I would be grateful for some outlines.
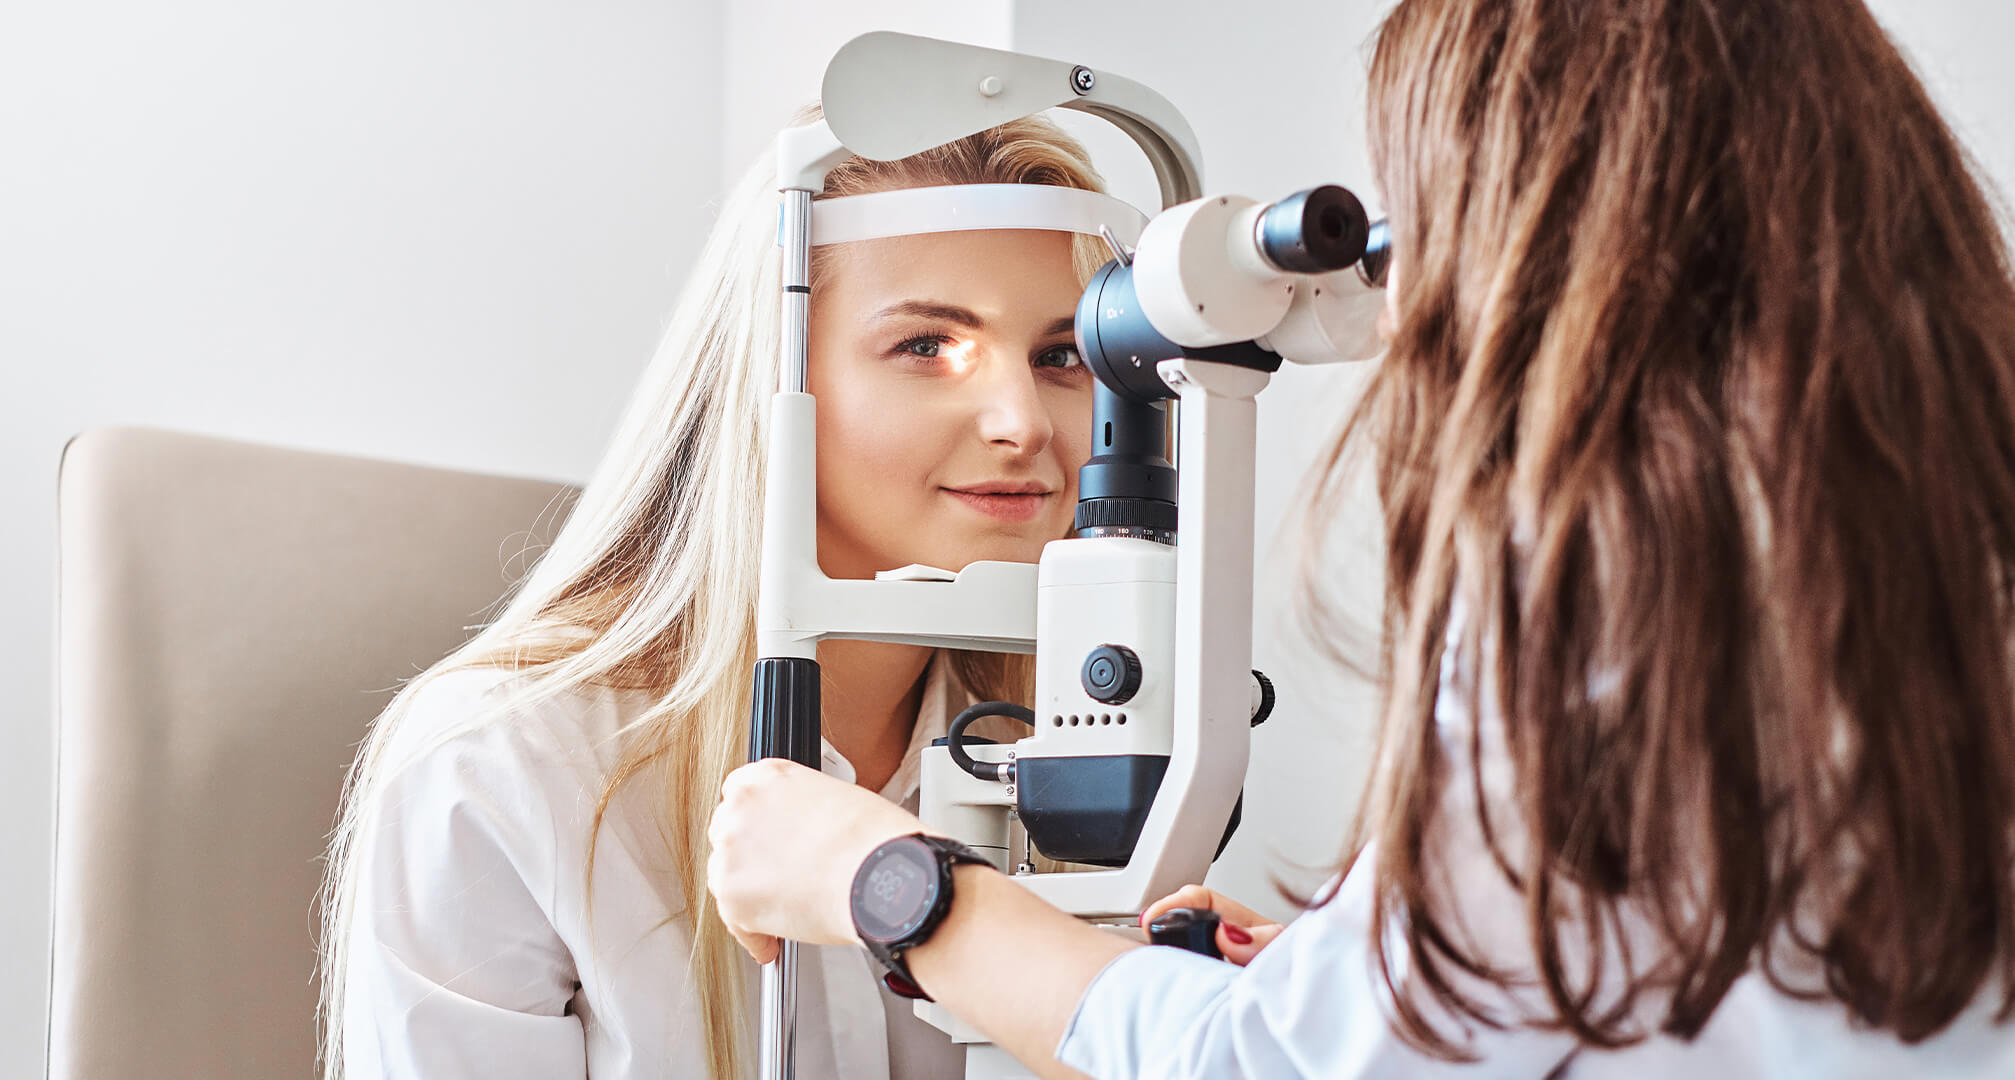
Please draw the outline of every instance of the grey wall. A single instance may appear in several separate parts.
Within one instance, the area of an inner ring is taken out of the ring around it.
[[[0,480],[13,495],[0,530],[0,674],[12,685],[0,793],[0,1077],[40,1075],[47,947],[55,466],[65,437],[90,425],[135,422],[447,465],[580,481],[651,347],[720,191],[794,105],[814,96],[825,56],[863,29],[894,28],[1075,60],[1145,81],[1183,109],[1203,143],[1209,187],[1267,197],[1323,180],[1361,185],[1361,47],[1383,2],[1276,0],[1244,13],[1204,0],[993,0],[967,5],[888,0],[856,6],[793,0],[497,4],[374,0],[317,10],[206,0],[171,7],[111,0],[9,9],[0,51]],[[1336,857],[1345,806],[1362,780],[1369,688],[1321,668],[1295,640],[1283,523],[1295,481],[1333,423],[1354,372],[1289,370],[1263,398],[1258,659],[1284,687],[1279,717],[1256,735],[1246,826],[1211,883],[1281,913],[1266,883],[1316,884]],[[2005,61],[2015,10],[1999,0],[1876,0],[1874,7],[1916,58],[1961,133],[2003,190],[2015,190],[2015,74]],[[1370,613],[1378,580],[1373,506],[1365,499],[1330,568]],[[1152,182],[1123,139],[1080,124],[1120,194],[1146,205]]]

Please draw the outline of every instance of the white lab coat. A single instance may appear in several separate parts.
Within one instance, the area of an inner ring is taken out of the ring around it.
[[[561,698],[428,747],[372,795],[357,842],[362,865],[346,971],[344,1048],[350,1077],[497,1080],[704,1078],[706,1061],[695,986],[688,974],[682,895],[665,870],[666,856],[644,775],[625,787],[604,818],[590,898],[586,878],[588,830],[602,778],[617,754],[613,734],[646,704],[641,694],[598,692]],[[910,1003],[887,993],[873,960],[858,946],[801,948],[797,1076],[843,1080],[893,1080],[962,1075],[963,1049],[915,1017]],[[417,748],[480,714],[509,676],[490,669],[448,673],[419,690],[393,749]],[[945,731],[951,710],[969,703],[941,656],[932,662],[912,743],[882,794],[915,810],[920,749]],[[823,771],[851,781],[854,769],[827,744]],[[757,1011],[758,969],[745,955],[751,1024]]]
[[[1428,1057],[1402,1041],[1388,1022],[1390,997],[1372,959],[1370,929],[1375,851],[1366,851],[1331,903],[1299,917],[1245,969],[1172,948],[1134,949],[1109,963],[1083,994],[1056,1056],[1098,1080],[1252,1077],[1270,1080],[1389,1078],[1569,1077],[1575,1080],[1679,1080],[1790,1077],[1821,1079],[2015,1078],[2015,1026],[1994,1024],[2002,987],[1991,981],[1963,1015],[1938,1035],[1910,1048],[1890,1034],[1858,1029],[1837,1003],[1803,1001],[1781,994],[1756,970],[1739,978],[1697,1039],[1689,1043],[1661,1035],[1622,1051],[1578,1050],[1572,1036],[1515,1027],[1504,1032],[1475,1027],[1467,1047],[1482,1060],[1465,1066]],[[1521,895],[1497,872],[1476,822],[1474,789],[1466,781],[1450,784],[1435,844],[1464,941],[1498,966],[1533,973]],[[1453,777],[1468,778],[1473,720],[1462,692],[1475,675],[1455,654],[1459,606],[1451,621],[1436,711],[1438,734]],[[1482,701],[1483,796],[1498,808],[1491,819],[1510,845],[1518,844],[1503,721],[1487,694]],[[1665,999],[1647,994],[1634,1015],[1641,1030],[1656,1031]],[[1537,992],[1528,987],[1483,1002],[1542,1010]],[[1403,940],[1389,938],[1396,971],[1404,972]],[[1463,1031],[1429,1007],[1444,1034]],[[1610,966],[1602,986],[1617,987],[1620,969]],[[1815,986],[1816,972],[1797,980]]]

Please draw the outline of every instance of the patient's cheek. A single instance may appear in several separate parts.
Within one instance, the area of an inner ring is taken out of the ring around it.
[[[838,460],[835,465],[862,483],[888,489],[909,484],[927,471],[930,448],[923,433],[928,426],[927,413],[913,405],[873,397],[849,398],[835,412],[830,440],[820,439],[821,457],[829,450]]]

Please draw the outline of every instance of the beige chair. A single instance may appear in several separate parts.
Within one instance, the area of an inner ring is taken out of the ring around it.
[[[365,729],[397,684],[459,644],[556,528],[573,490],[554,483],[461,473],[138,429],[101,429],[74,438],[61,462],[57,808],[49,1076],[62,1079],[310,1077],[315,1069],[314,897],[344,772]]]

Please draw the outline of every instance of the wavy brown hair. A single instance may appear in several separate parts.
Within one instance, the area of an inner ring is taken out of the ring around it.
[[[1368,442],[1387,522],[1380,753],[1353,845],[1376,863],[1373,943],[1403,1037],[1446,1058],[1467,1054],[1429,1015],[1492,1026],[1534,1022],[1608,1048],[1649,1036],[1630,1016],[1655,992],[1659,1030],[1685,1039],[1699,1033],[1738,977],[1758,968],[1783,991],[1836,1001],[1862,1023],[1913,1042],[1935,1035],[1986,987],[2015,988],[2011,823],[2015,823],[2015,288],[1995,206],[1911,68],[1858,0],[1403,0],[1376,34],[1369,105],[1371,149],[1393,224],[1398,305],[1390,352],[1330,457],[1312,522],[1334,517],[1351,447]],[[1437,817],[1454,784],[1485,792],[1481,755],[1453,765],[1434,723],[1452,606],[1457,655],[1476,658],[1471,715],[1488,695],[1501,714],[1516,796],[1477,813],[1488,848],[1519,893],[1544,1014],[1513,1021],[1480,999],[1477,980],[1506,987],[1515,976],[1467,946],[1436,883]],[[1618,955],[1625,908],[1631,933],[1653,949]],[[1596,984],[1606,958],[1628,972],[1625,985]],[[1317,604],[1317,625],[1334,627],[1338,606]]]

